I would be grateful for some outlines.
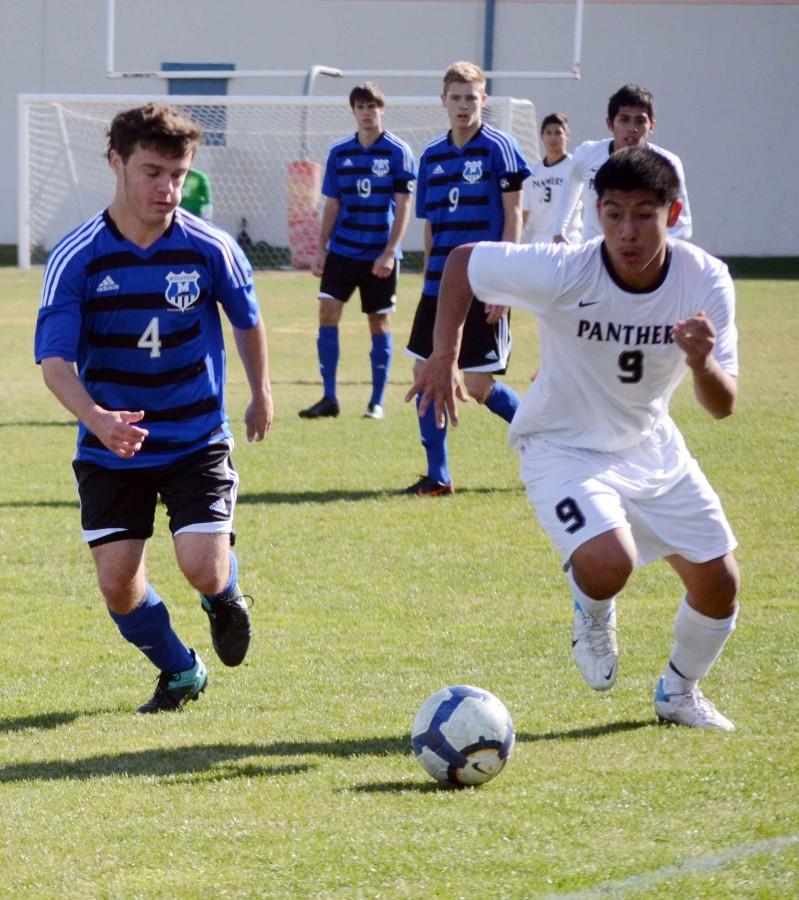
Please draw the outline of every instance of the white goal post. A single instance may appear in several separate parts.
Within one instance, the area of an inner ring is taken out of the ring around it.
[[[255,267],[306,266],[318,233],[322,169],[331,143],[355,130],[346,97],[172,96],[160,98],[181,108],[200,122],[207,138],[198,150],[195,166],[209,175],[213,192],[213,220],[236,237],[246,231],[245,247]],[[42,264],[56,240],[110,203],[115,182],[105,157],[107,127],[116,112],[153,100],[151,95],[31,95],[19,96],[18,265]],[[392,97],[387,105],[384,126],[408,142],[418,155],[427,142],[448,129],[446,114],[438,97]],[[529,100],[492,96],[485,111],[486,121],[515,136],[528,163],[540,159],[535,108]],[[406,251],[423,250],[422,224],[413,220],[404,243]]]

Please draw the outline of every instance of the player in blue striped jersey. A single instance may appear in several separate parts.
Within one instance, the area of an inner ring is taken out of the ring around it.
[[[368,418],[383,418],[383,399],[393,355],[393,347],[389,316],[396,304],[396,288],[401,251],[400,244],[408,224],[417,165],[410,146],[382,127],[385,99],[378,85],[368,82],[352,89],[349,100],[357,126],[356,134],[333,144],[328,154],[322,191],[325,200],[316,258],[312,266],[313,273],[322,278],[319,291],[319,326],[317,347],[324,392],[322,400],[298,413],[303,418],[336,417],[340,411],[335,383],[339,358],[339,324],[345,302],[359,289],[362,309],[368,318],[371,340],[372,393],[364,415]]]
[[[269,430],[273,416],[265,331],[247,258],[227,233],[178,207],[182,186],[203,133],[171,107],[149,104],[116,115],[109,130],[108,159],[117,181],[111,206],[71,232],[52,250],[46,267],[35,338],[35,356],[48,387],[79,422],[77,453],[73,465],[80,495],[83,536],[92,550],[101,591],[122,636],[139,648],[161,672],[154,696],[138,710],[147,713],[179,709],[203,690],[208,677],[203,662],[173,631],[166,606],[146,578],[145,541],[152,535],[157,498],[165,503],[180,570],[200,595],[218,656],[227,665],[239,665],[249,647],[250,623],[246,600],[239,589],[232,523],[239,478],[229,456],[233,442],[224,402],[225,358],[220,307],[230,321],[252,394],[245,416],[248,440],[262,441]]]
[[[408,354],[415,357],[414,374],[431,353],[439,287],[448,254],[457,246],[474,241],[489,240],[520,241],[522,228],[521,188],[530,171],[513,138],[483,122],[483,109],[487,100],[484,74],[476,64],[460,61],[445,72],[442,99],[452,129],[425,147],[420,158],[416,211],[418,217],[425,219],[425,278],[408,345]],[[493,377],[506,371],[511,343],[507,308],[486,305],[475,299],[465,326],[459,361],[468,394],[509,423],[519,403],[519,395]],[[421,440],[427,455],[427,473],[405,491],[416,496],[442,496],[454,492],[449,466],[445,427],[439,430],[431,414],[419,418]]]

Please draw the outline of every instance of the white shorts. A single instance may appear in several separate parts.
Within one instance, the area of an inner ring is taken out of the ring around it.
[[[565,447],[540,438],[527,438],[520,449],[520,474],[540,522],[559,551],[565,566],[577,548],[590,539],[615,528],[630,528],[637,550],[637,566],[641,567],[661,557],[678,555],[693,563],[701,563],[723,556],[735,549],[737,543],[722,508],[720,500],[696,461],[684,447],[681,435],[676,431],[676,445],[669,448],[670,456],[677,450],[681,464],[660,469],[652,465],[652,447],[609,453]]]

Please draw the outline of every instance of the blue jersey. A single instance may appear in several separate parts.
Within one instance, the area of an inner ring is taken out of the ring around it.
[[[360,145],[357,135],[341,140],[332,146],[328,154],[322,193],[340,202],[340,208],[329,243],[329,250],[348,257],[370,260],[378,257],[386,247],[394,219],[396,193],[412,193],[416,176],[416,162],[410,146],[389,132],[384,132],[370,147]],[[401,258],[401,251],[397,251],[397,258]]]
[[[484,123],[474,136],[461,148],[452,142],[451,132],[426,144],[420,159],[416,211],[417,217],[429,220],[432,232],[432,246],[425,274],[423,297],[437,299],[442,274],[447,257],[452,249],[465,243],[501,240],[504,226],[503,193],[520,191],[524,180],[531,173],[514,138]]]
[[[260,315],[250,266],[243,252],[226,232],[179,208],[165,234],[145,250],[125,239],[105,210],[67,235],[51,252],[46,266],[35,338],[35,361],[54,356],[76,363],[79,378],[97,404],[108,410],[145,411],[141,426],[150,431],[139,453],[126,461],[114,455],[80,422],[76,458],[111,468],[140,468],[163,465],[214,442],[231,437],[224,404],[225,354],[219,305],[235,327],[246,330],[256,325]]]

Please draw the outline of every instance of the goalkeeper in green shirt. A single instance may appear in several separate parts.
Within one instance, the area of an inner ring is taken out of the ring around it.
[[[211,185],[208,177],[203,171],[192,169],[188,172],[183,186],[180,206],[188,211],[205,219],[211,219],[213,210]]]

